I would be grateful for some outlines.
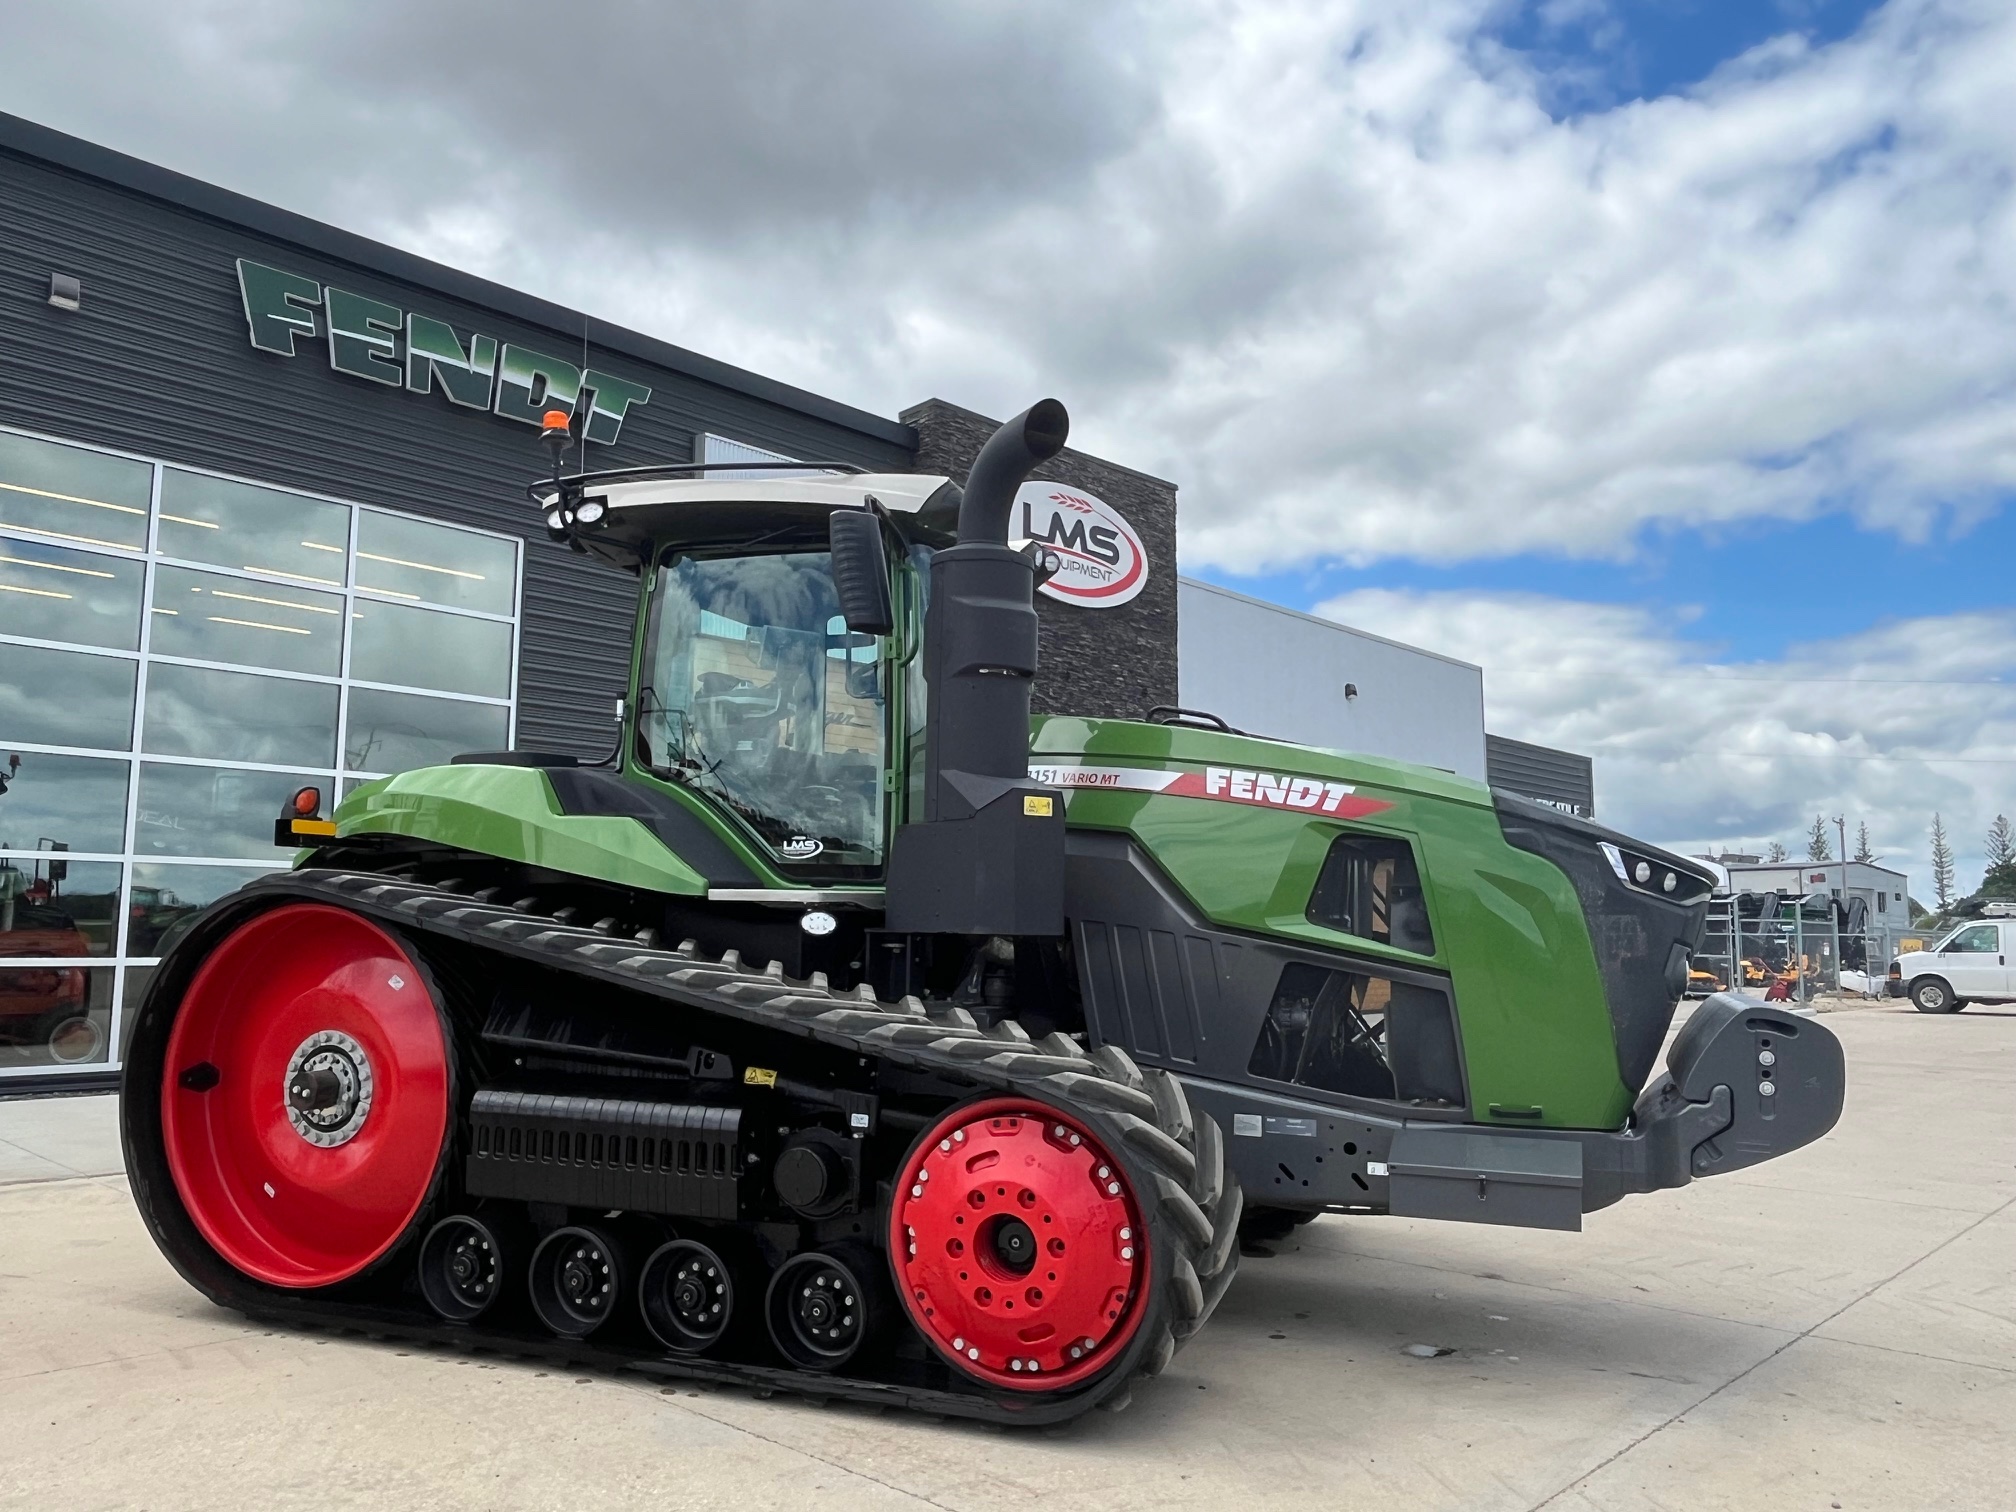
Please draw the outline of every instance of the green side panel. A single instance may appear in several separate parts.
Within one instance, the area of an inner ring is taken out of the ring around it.
[[[1342,821],[1304,812],[1164,794],[1082,787],[1066,793],[1070,826],[1130,831],[1205,917],[1222,926],[1448,971],[1454,987],[1475,1120],[1524,1127],[1617,1128],[1634,1100],[1618,1071],[1613,1033],[1589,930],[1571,882],[1555,865],[1505,842],[1487,786],[1454,775],[1389,760],[1186,728],[1052,716],[1035,721],[1033,756],[1164,770],[1226,766],[1342,781],[1392,807],[1361,819]],[[1423,956],[1311,924],[1305,909],[1334,836],[1347,831],[1405,837],[1417,847],[1437,953]],[[1542,1110],[1541,1118],[1495,1118],[1491,1106]]]
[[[707,881],[638,821],[629,817],[563,814],[545,774],[535,768],[470,764],[421,768],[352,789],[333,815],[340,838],[366,834],[398,835],[628,887],[669,894],[705,896]]]

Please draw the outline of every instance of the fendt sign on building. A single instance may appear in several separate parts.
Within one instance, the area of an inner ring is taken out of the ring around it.
[[[1148,558],[1140,537],[1118,510],[1085,491],[1048,482],[1031,481],[1017,492],[1011,527],[1020,540],[1048,544],[1060,555],[1062,570],[1039,586],[1040,592],[1056,600],[1096,609],[1116,607],[1137,598],[1148,580]]]
[[[295,357],[297,339],[325,336],[331,368],[355,377],[418,394],[431,393],[437,383],[449,403],[538,427],[547,410],[561,409],[572,415],[586,405],[585,439],[598,444],[614,444],[630,407],[649,403],[650,388],[536,350],[473,333],[465,344],[448,323],[248,259],[238,259],[237,268],[251,343],[257,350]]]

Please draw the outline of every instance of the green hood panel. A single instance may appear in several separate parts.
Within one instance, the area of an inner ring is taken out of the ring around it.
[[[1189,728],[1053,716],[1034,723],[1032,765],[1187,771],[1233,768],[1342,782],[1383,806],[1361,817],[1327,816],[1319,811],[1098,786],[1065,788],[1069,825],[1129,832],[1206,918],[1221,926],[1449,973],[1454,990],[1475,1120],[1548,1127],[1616,1128],[1626,1119],[1635,1091],[1623,1084],[1593,942],[1572,881],[1553,863],[1507,844],[1486,784],[1392,760]],[[1437,950],[1427,957],[1311,923],[1306,908],[1332,840],[1344,831],[1407,838],[1419,857]],[[1494,1115],[1500,1109],[1541,1109],[1537,1116]]]
[[[687,896],[705,896],[708,883],[643,825],[630,817],[564,814],[544,773],[537,768],[470,764],[421,768],[357,787],[343,801],[334,814],[339,839],[368,834],[397,835],[637,889]]]

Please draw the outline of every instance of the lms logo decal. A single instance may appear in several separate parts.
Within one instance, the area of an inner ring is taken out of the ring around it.
[[[1061,572],[1040,587],[1039,592],[1061,601],[1095,609],[1116,607],[1134,599],[1146,584],[1148,568],[1144,546],[1130,525],[1115,508],[1085,492],[1046,482],[1028,482],[1019,489],[1011,517],[1011,532],[1019,540],[1045,543],[1055,549],[1064,561]]]
[[[1363,818],[1395,807],[1391,802],[1359,796],[1351,784],[1303,776],[1210,766],[1198,773],[1073,765],[1031,766],[1029,775],[1038,782],[1067,790],[1088,788],[1153,793],[1259,806],[1301,810],[1347,819]]]

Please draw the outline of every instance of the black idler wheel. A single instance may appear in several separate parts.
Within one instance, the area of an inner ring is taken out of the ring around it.
[[[528,1275],[529,1296],[534,1312],[550,1331],[563,1338],[582,1339],[600,1329],[618,1310],[625,1292],[625,1267],[621,1245],[608,1234],[590,1227],[572,1226],[557,1229],[540,1242],[532,1255]]]
[[[490,1310],[509,1289],[516,1268],[517,1246],[493,1225],[470,1215],[450,1215],[434,1225],[421,1244],[417,1266],[419,1287],[428,1306],[444,1320],[456,1323],[470,1323]]]
[[[766,1296],[765,1315],[772,1343],[787,1360],[803,1369],[825,1372],[837,1370],[856,1357],[881,1329],[886,1310],[873,1257],[843,1245],[833,1250],[802,1253],[786,1261],[774,1274]]]
[[[675,1239],[657,1248],[643,1267],[639,1287],[640,1311],[651,1334],[672,1353],[698,1355],[715,1348],[737,1330],[741,1290],[737,1283],[737,1268],[712,1247],[693,1239]]]

